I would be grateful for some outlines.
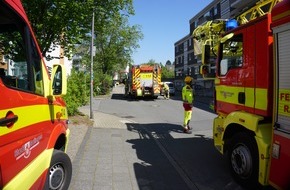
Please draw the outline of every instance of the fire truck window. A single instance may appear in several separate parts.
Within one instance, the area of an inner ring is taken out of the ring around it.
[[[6,10],[8,9],[2,10],[3,6],[0,6],[0,10],[1,14],[0,23],[0,68],[4,69],[5,76],[2,76],[1,78],[6,87],[15,89],[31,93],[43,94],[43,87],[40,56],[38,55],[34,42],[30,43],[28,42],[33,41],[28,28],[19,16],[12,11]]]
[[[222,54],[222,58],[219,65],[220,75],[225,75],[232,69],[242,67],[243,63],[243,46],[242,35],[239,35],[234,37],[222,44],[221,48]]]

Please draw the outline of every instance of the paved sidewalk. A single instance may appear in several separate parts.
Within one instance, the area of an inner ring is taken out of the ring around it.
[[[68,153],[72,160],[73,164],[73,172],[72,179],[69,190],[138,190],[167,189],[197,189],[194,185],[191,186],[185,183],[168,158],[160,149],[153,140],[150,140],[147,133],[141,129],[135,130],[138,125],[131,120],[126,118],[122,118],[112,115],[103,113],[97,109],[102,98],[100,97],[93,100],[94,125],[90,127],[78,126],[70,126],[71,130],[71,135],[68,149]],[[89,116],[90,110],[90,106],[83,106],[78,110]],[[123,88],[113,88],[112,94],[123,94]],[[142,152],[137,153],[141,148]],[[150,165],[155,162],[154,166]]]
[[[73,162],[79,149],[82,142],[86,134],[86,133],[91,132],[87,130],[91,127],[84,125],[80,124],[69,124],[69,127],[71,131],[69,142],[68,151],[68,153],[72,161]],[[92,126],[92,127],[101,128],[126,128],[125,122],[127,123],[130,121],[121,120],[121,119],[117,117],[112,115],[106,114],[96,111],[94,111],[94,118],[98,118],[94,120],[94,126]],[[79,111],[84,114],[88,116],[90,116],[90,108],[88,105],[79,108]],[[123,93],[120,88],[114,88],[112,92],[113,93]],[[94,105],[94,107],[98,107],[98,103],[97,105]],[[103,98],[98,98],[101,99]]]
[[[94,123],[93,127],[88,127],[85,129],[85,134],[79,134],[81,127],[73,127],[77,132],[71,135],[69,146],[75,146],[74,148],[79,150],[77,152],[72,150],[69,153],[72,158],[73,164],[73,174],[71,184],[69,190],[87,190],[97,189],[95,190],[118,189],[126,190],[135,189],[139,189],[134,172],[135,172],[131,163],[140,162],[137,157],[136,153],[130,144],[125,142],[128,139],[135,139],[140,137],[135,133],[128,133],[126,123],[131,122],[128,120],[124,120],[124,118],[120,118],[113,115],[105,114],[94,110]],[[78,110],[89,116],[90,110],[89,106],[84,106]],[[114,88],[112,93],[122,93],[115,90],[120,90],[120,88]],[[83,139],[81,143],[78,140]]]

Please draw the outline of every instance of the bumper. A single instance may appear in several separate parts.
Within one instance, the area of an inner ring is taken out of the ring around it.
[[[224,119],[220,117],[216,117],[213,122],[213,135],[214,145],[217,150],[222,154],[224,153],[224,143],[223,139],[224,131],[223,122],[224,124]]]

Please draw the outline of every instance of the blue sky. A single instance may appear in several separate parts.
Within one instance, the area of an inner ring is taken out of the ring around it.
[[[189,24],[189,20],[194,17],[197,13],[207,6],[213,0],[133,0],[135,12],[135,15],[130,17],[129,21],[130,25],[135,25],[137,24],[141,26],[141,30],[144,36],[143,40],[139,41],[140,48],[136,49],[133,55],[133,64],[138,64],[145,63],[152,59],[159,63],[165,64],[167,60],[174,61],[174,43],[186,36],[189,32],[190,28]]]

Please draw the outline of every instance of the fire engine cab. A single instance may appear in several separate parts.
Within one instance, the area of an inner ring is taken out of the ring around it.
[[[220,20],[216,22],[212,21],[196,29],[193,34],[196,40],[202,43],[202,62],[201,71],[212,67],[211,62],[215,62],[215,96],[214,107],[218,116],[213,121],[213,133],[214,145],[220,153],[226,155],[232,175],[240,184],[248,189],[255,189],[261,186],[271,185],[277,189],[290,189],[290,70],[290,0],[261,0],[254,6],[237,17],[233,27],[227,27],[228,21],[224,22]],[[207,77],[207,72],[203,72],[204,77]],[[201,35],[204,39],[199,38]]]
[[[66,93],[66,73],[62,65],[54,65],[50,76],[48,72],[41,53],[25,12],[23,8],[20,0],[2,0],[0,3],[0,189],[68,189],[72,173],[72,167],[70,159],[65,152],[67,147],[69,134],[67,109],[65,103],[60,97]]]

